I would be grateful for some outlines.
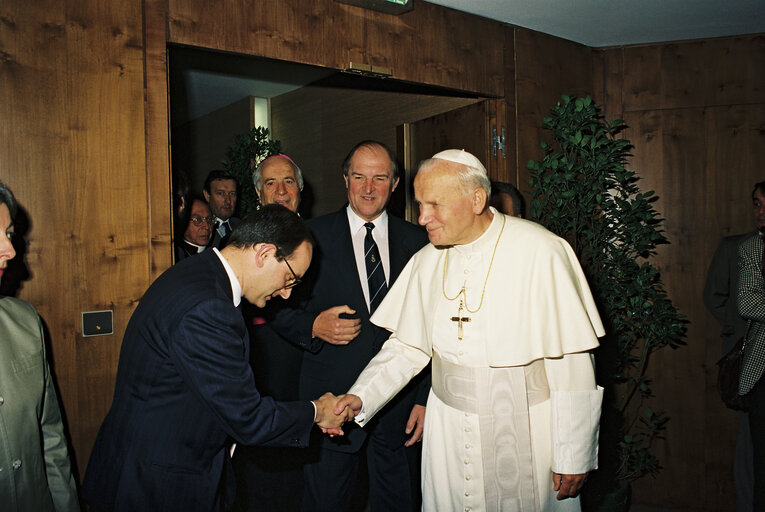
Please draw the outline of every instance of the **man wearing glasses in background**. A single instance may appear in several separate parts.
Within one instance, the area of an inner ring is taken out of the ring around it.
[[[176,262],[193,255],[199,254],[209,247],[212,238],[213,216],[207,203],[200,197],[192,198],[191,214],[188,218],[188,224],[185,229],[183,240],[176,242]]]
[[[313,250],[313,238],[298,216],[282,206],[270,205],[251,215],[237,226],[224,250],[213,249],[178,263],[159,277],[145,293],[130,320],[123,339],[113,403],[96,439],[83,484],[83,497],[90,505],[90,511],[209,511],[225,509],[233,502],[230,457],[233,443],[305,447],[314,422],[334,435],[342,435],[341,425],[348,417],[332,413],[336,398],[328,393],[313,401],[279,402],[258,393],[248,359],[249,336],[239,308],[242,297],[261,308],[273,297],[287,298],[310,264]]]

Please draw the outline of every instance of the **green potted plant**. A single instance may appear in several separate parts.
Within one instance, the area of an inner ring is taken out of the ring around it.
[[[252,182],[252,174],[259,163],[267,156],[281,152],[281,141],[269,139],[269,130],[261,126],[252,128],[248,133],[236,135],[233,145],[229,146],[226,151],[226,158],[222,162],[223,168],[237,179],[238,187],[238,201],[240,216],[243,217],[258,208],[259,204]]]
[[[599,469],[591,475],[583,492],[584,510],[616,511],[629,509],[631,482],[646,475],[656,475],[662,467],[650,448],[666,427],[668,416],[649,406],[653,394],[646,371],[652,353],[667,346],[676,348],[683,344],[686,329],[684,316],[675,309],[662,284],[659,271],[649,260],[658,244],[669,243],[663,234],[662,221],[652,203],[657,199],[653,191],[641,192],[636,183],[639,177],[625,166],[631,147],[630,141],[616,137],[626,126],[622,120],[605,121],[596,103],[589,97],[563,97],[543,121],[543,127],[552,132],[553,144],[542,142],[543,160],[529,162],[531,195],[530,216],[569,242],[576,253],[587,276],[607,333],[595,353],[598,382],[606,388],[601,421]]]

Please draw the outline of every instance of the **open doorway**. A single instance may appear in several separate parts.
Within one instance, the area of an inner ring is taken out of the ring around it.
[[[308,218],[335,211],[345,203],[346,194],[341,176],[341,163],[350,148],[362,139],[380,140],[396,150],[401,140],[400,126],[481,101],[478,97],[464,93],[386,79],[365,77],[320,67],[171,45],[169,52],[172,161],[174,174],[180,171],[190,174],[192,191],[200,192],[206,173],[220,166],[228,146],[232,144],[235,136],[259,125],[268,127],[272,138],[280,141],[283,152],[291,156],[302,169],[306,183],[301,204],[301,214]],[[404,216],[406,187],[400,185],[390,205],[396,215]],[[403,155],[399,155],[400,164],[404,164]]]

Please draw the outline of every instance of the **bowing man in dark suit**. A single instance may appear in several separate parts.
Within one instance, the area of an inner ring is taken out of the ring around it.
[[[96,439],[83,485],[83,495],[93,511],[218,511],[233,498],[225,493],[224,476],[230,475],[230,452],[233,443],[306,447],[313,422],[338,434],[344,417],[333,416],[334,396],[327,394],[314,401],[279,402],[259,395],[248,360],[249,340],[239,306],[242,297],[260,307],[276,295],[286,299],[310,264],[312,253],[311,235],[297,215],[278,205],[262,208],[238,226],[225,250],[209,250],[195,257],[185,259],[162,274],[148,289],[130,320],[123,339],[113,403]]]
[[[316,241],[317,257],[310,271],[310,286],[305,287],[298,306],[283,308],[271,325],[281,336],[305,348],[301,371],[300,397],[309,396],[318,389],[345,392],[389,336],[388,332],[371,324],[369,317],[411,256],[427,243],[426,234],[418,227],[387,214],[386,206],[398,182],[395,155],[380,142],[364,141],[353,148],[344,161],[343,170],[349,204],[338,212],[307,221]],[[419,464],[407,461],[412,449],[406,449],[421,439],[429,381],[426,376],[422,376],[392,400],[371,430],[348,426],[345,438],[323,436],[318,451],[304,467],[305,482],[302,509],[306,511],[347,510],[353,494],[361,452],[366,452],[369,476],[369,501],[372,511],[419,510]]]

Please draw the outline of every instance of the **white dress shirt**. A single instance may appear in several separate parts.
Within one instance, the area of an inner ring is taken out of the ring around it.
[[[368,290],[364,245],[364,240],[366,236],[366,228],[364,225],[367,221],[358,216],[349,205],[347,211],[356,264],[358,273],[368,310],[370,306],[369,288]],[[371,222],[376,226],[372,231],[372,235],[378,247],[385,277],[387,286],[391,285],[389,281],[390,271],[388,237],[388,218],[387,211],[383,211],[383,213]]]

